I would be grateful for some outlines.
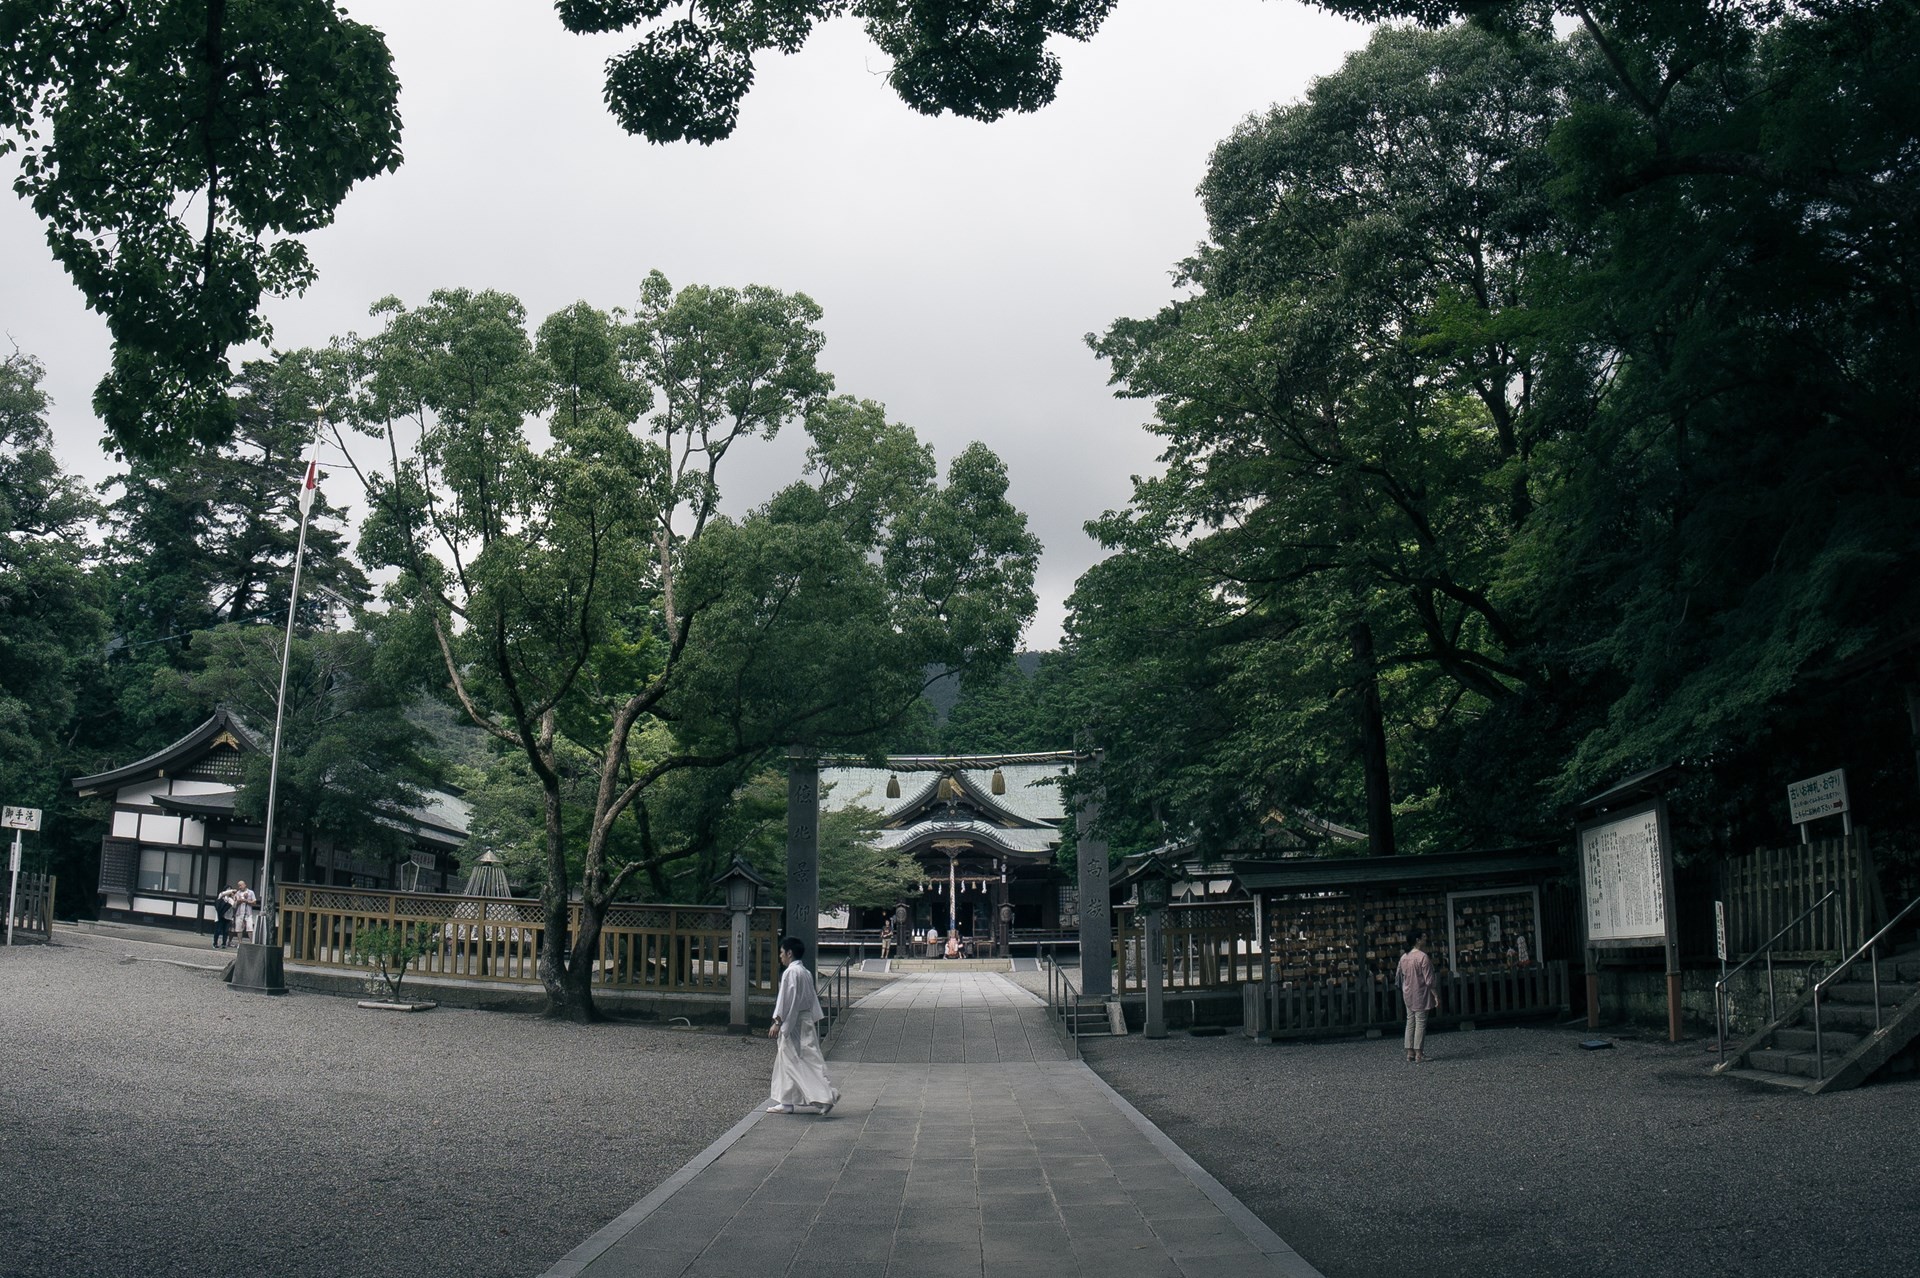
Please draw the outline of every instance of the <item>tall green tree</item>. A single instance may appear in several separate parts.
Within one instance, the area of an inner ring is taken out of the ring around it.
[[[312,882],[316,841],[322,838],[368,859],[394,860],[407,846],[406,812],[421,805],[424,790],[440,778],[427,735],[406,713],[418,694],[417,670],[385,641],[379,617],[365,617],[366,625],[347,630],[319,629],[296,634],[287,656],[288,671],[275,823],[300,850],[301,877]],[[154,696],[183,705],[192,717],[203,717],[219,706],[234,712],[265,742],[271,738],[278,704],[284,632],[279,626],[227,624],[198,636],[194,649],[198,668],[190,672],[163,671],[155,680]],[[235,811],[255,821],[265,820],[269,785],[268,751],[249,753]]]
[[[108,626],[94,574],[87,530],[99,512],[89,492],[58,466],[46,417],[48,398],[39,386],[44,372],[33,358],[16,350],[0,361],[0,799],[10,805],[36,807],[46,812],[42,834],[30,842],[55,853],[47,863],[71,887],[86,865],[80,814],[60,783],[74,761],[78,689],[97,677]]]
[[[813,302],[770,290],[673,289],[652,276],[630,321],[579,305],[553,315],[531,336],[518,301],[497,293],[441,292],[417,309],[383,303],[386,328],[367,343],[360,416],[387,444],[390,469],[368,475],[373,509],[361,542],[369,561],[399,574],[388,595],[420,646],[438,653],[448,692],[494,738],[520,755],[539,787],[546,937],[538,964],[554,1015],[594,1017],[590,978],[606,908],[639,875],[688,843],[641,837],[678,774],[736,769],[795,745],[844,749],[871,746],[921,695],[931,663],[963,669],[1005,661],[1033,604],[1031,580],[1038,547],[1006,500],[1004,467],[978,444],[956,457],[941,485],[930,452],[874,404],[828,399]],[[727,454],[799,420],[810,427],[809,475],[741,518],[720,513],[719,466]],[[535,445],[526,424],[542,411],[551,443]],[[568,912],[577,891],[581,916],[569,933]],[[402,448],[403,423],[419,443]]]
[[[271,336],[259,303],[304,290],[314,272],[298,235],[325,226],[352,185],[399,165],[398,85],[385,42],[374,28],[350,20],[328,0],[0,0],[0,155],[21,152],[16,188],[46,224],[49,246],[114,336],[113,366],[96,391],[94,405],[122,450],[135,455],[173,454],[189,443],[220,444],[235,427],[227,354],[234,345]]]
[[[299,526],[298,486],[325,407],[331,373],[314,357],[284,355],[249,363],[241,373],[235,436],[217,445],[194,445],[166,461],[132,459],[123,473],[110,480],[100,583],[114,623],[105,678],[87,688],[82,739],[103,764],[161,746],[189,726],[197,711],[178,700],[152,698],[155,677],[200,668],[197,637],[224,624],[285,626]],[[311,630],[368,602],[370,586],[345,544],[345,510],[330,499],[323,484],[310,513],[299,624]]]
[[[1505,41],[1459,26],[1439,33],[1384,29],[1336,75],[1317,81],[1305,101],[1249,122],[1216,151],[1202,190],[1213,235],[1182,272],[1195,294],[1147,320],[1119,322],[1095,345],[1126,394],[1154,400],[1166,470],[1138,483],[1131,508],[1096,525],[1106,544],[1142,562],[1083,584],[1075,633],[1098,645],[1103,626],[1164,632],[1150,610],[1180,619],[1211,653],[1180,637],[1170,650],[1213,670],[1205,682],[1233,690],[1221,702],[1174,709],[1166,725],[1212,721],[1173,759],[1155,758],[1151,770],[1197,766],[1216,799],[1186,818],[1253,837],[1275,803],[1317,808],[1366,829],[1376,854],[1396,850],[1393,774],[1415,760],[1390,738],[1534,693],[1553,678],[1536,658],[1528,620],[1502,591],[1503,556],[1538,508],[1535,453],[1571,425],[1553,356],[1522,318],[1572,245],[1546,203],[1547,143],[1572,68],[1549,40]],[[1422,794],[1425,777],[1403,777],[1403,795]]]

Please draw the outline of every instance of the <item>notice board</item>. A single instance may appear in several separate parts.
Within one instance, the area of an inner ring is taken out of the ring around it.
[[[1579,843],[1586,938],[1589,946],[1664,945],[1669,941],[1669,876],[1664,816],[1659,804],[1650,803],[1623,813],[1611,813],[1579,827]]]

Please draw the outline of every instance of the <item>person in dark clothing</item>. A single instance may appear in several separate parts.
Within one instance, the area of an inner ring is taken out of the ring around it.
[[[231,923],[232,908],[227,898],[227,894],[223,892],[215,900],[216,915],[213,942],[213,948],[230,948],[229,934]]]

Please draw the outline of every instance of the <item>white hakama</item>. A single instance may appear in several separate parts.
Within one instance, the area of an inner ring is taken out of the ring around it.
[[[775,1104],[829,1106],[838,1102],[839,1094],[828,1076],[818,1036],[818,1022],[823,1016],[812,975],[803,962],[792,962],[784,969],[774,1012],[780,1023],[776,1059],[772,1074],[770,1098]]]

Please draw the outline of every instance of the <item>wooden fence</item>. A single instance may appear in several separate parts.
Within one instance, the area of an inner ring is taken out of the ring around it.
[[[356,935],[380,926],[398,928],[408,939],[429,936],[433,948],[410,968],[410,973],[459,980],[536,983],[538,955],[545,928],[545,914],[539,900],[374,891],[291,884],[280,888],[282,939],[287,962],[315,966],[367,970],[352,954]],[[596,987],[671,992],[728,992],[732,916],[723,908],[664,904],[617,904],[608,908],[592,979]],[[778,910],[756,909],[749,924],[749,989],[770,992],[777,983]],[[578,928],[580,906],[570,908],[570,928]]]
[[[51,939],[57,876],[22,872],[19,876],[12,914],[13,943],[46,943]],[[8,875],[0,875],[0,894],[8,890]],[[0,920],[0,940],[4,940],[4,920]]]
[[[1751,856],[1719,862],[1714,875],[1714,896],[1726,904],[1729,955],[1738,960],[1754,953],[1772,936],[1829,891],[1837,893],[1834,899],[1787,932],[1773,952],[1778,959],[1830,957],[1852,951],[1884,921],[1885,909],[1868,841],[1862,831],[1846,837],[1786,847],[1756,850]]]
[[[1268,1003],[1267,1028],[1273,1038],[1290,1038],[1394,1028],[1405,1023],[1405,1007],[1399,987],[1394,980],[1363,975],[1356,979],[1335,983],[1269,984],[1262,992]],[[1568,963],[1552,961],[1498,971],[1456,975],[1436,974],[1441,1007],[1430,1016],[1430,1024],[1518,1018],[1568,1011]]]
[[[1171,905],[1165,910],[1161,928],[1164,959],[1164,988],[1185,990],[1224,989],[1264,979],[1265,965],[1256,937],[1253,902]],[[1146,934],[1144,916],[1135,907],[1114,909],[1114,942],[1118,967],[1118,988],[1123,992],[1140,992],[1145,990]]]

